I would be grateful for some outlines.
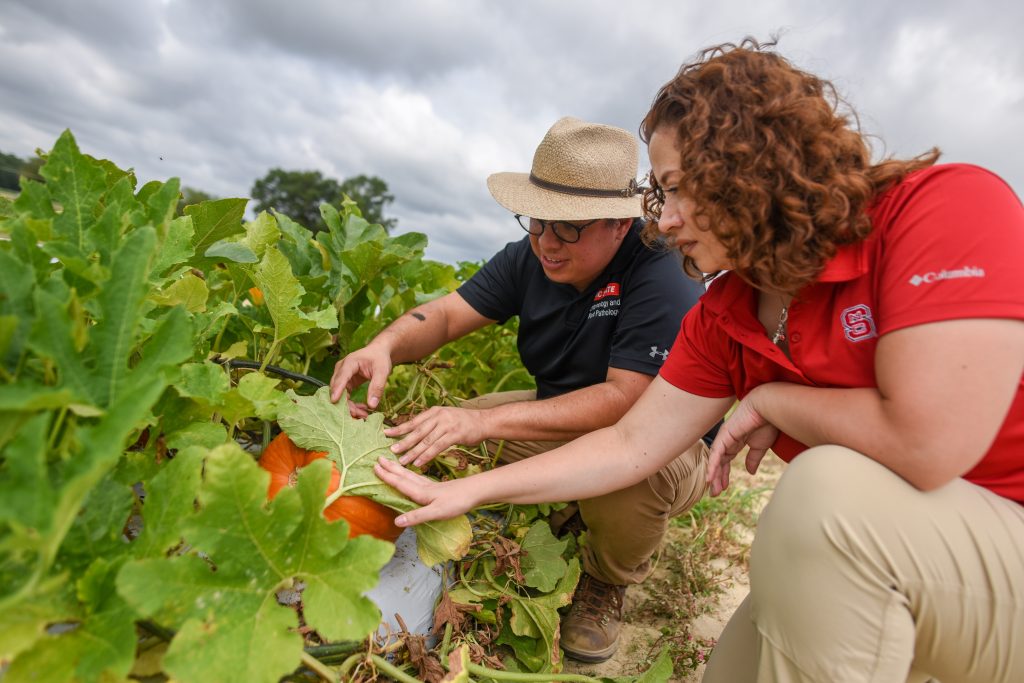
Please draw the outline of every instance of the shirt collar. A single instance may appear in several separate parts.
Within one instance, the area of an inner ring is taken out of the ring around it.
[[[834,257],[827,262],[824,268],[817,278],[815,282],[840,282],[853,280],[865,274],[868,269],[868,243],[872,241],[873,233],[868,238],[853,244],[840,246]]]
[[[827,263],[815,281],[833,283],[853,280],[866,274],[868,270],[868,246],[876,234],[872,233],[868,238],[857,243],[838,247],[835,255]],[[719,313],[730,310],[735,311],[742,302],[749,307],[754,292],[753,288],[734,273],[727,272],[710,284],[709,289],[721,287],[721,293],[716,297],[709,297],[707,301],[710,309]]]

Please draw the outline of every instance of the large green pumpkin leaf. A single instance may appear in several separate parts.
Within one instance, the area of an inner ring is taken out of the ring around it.
[[[194,504],[201,480],[202,462],[207,452],[205,448],[192,446],[179,451],[173,460],[164,467],[147,483],[144,511],[144,523],[141,533],[132,545],[133,555],[138,558],[161,558],[169,550],[182,542],[182,531],[179,525],[180,520],[185,519],[194,512]],[[223,443],[224,435],[221,429],[219,443]]]
[[[4,550],[25,546],[32,547],[28,537],[37,534],[48,522],[56,495],[46,473],[46,441],[50,415],[41,412],[24,423],[3,451],[4,461],[0,468],[0,530],[8,523],[13,523],[12,536],[0,537],[0,558]],[[2,572],[4,562],[0,567],[0,582],[7,583],[16,579]]]
[[[78,583],[79,612],[68,625],[70,630],[44,635],[14,660],[4,676],[4,682],[24,683],[79,681],[85,682],[122,680],[130,672],[135,653],[136,635],[134,625],[135,613],[116,592],[114,582],[123,560],[111,562],[101,558],[92,563]]]
[[[182,366],[180,380],[175,384],[175,388],[181,396],[202,399],[214,405],[221,400],[230,387],[229,379],[223,366],[207,361],[200,363],[187,363]]]
[[[191,313],[205,312],[209,294],[209,290],[204,280],[187,271],[181,278],[176,280],[162,291],[154,293],[150,297],[157,303],[164,306],[182,305]]]
[[[113,565],[101,556],[123,554],[127,549],[118,535],[130,502],[123,487],[104,477],[116,461],[125,437],[137,419],[137,414],[115,405],[98,424],[80,431],[81,449],[60,471],[59,483],[51,482],[46,461],[46,434],[50,415],[42,412],[32,419],[4,452],[8,464],[3,486],[25,487],[32,499],[30,505],[13,491],[0,491],[0,498],[13,506],[0,515],[0,529],[8,530],[0,539],[0,564],[3,568],[3,593],[0,597],[0,614],[15,615],[0,620],[0,650],[10,653],[20,652],[5,675],[5,680],[98,680],[108,670],[118,679],[127,673],[134,655],[134,614],[113,591]],[[78,601],[69,601],[57,590],[68,569],[82,570]],[[44,634],[46,623],[73,622],[72,631]],[[65,549],[53,575],[46,576],[65,538],[74,542]],[[82,512],[86,499],[96,504]],[[18,623],[27,631],[14,632]]]
[[[377,478],[373,471],[373,465],[380,456],[398,461],[388,448],[394,441],[383,434],[383,415],[376,412],[363,421],[351,417],[343,399],[338,405],[330,402],[330,387],[323,387],[311,396],[300,396],[291,391],[287,393],[294,403],[281,409],[278,416],[279,423],[294,443],[306,449],[326,452],[328,459],[335,463],[341,474],[339,490],[335,495],[362,495],[393,509],[404,512],[417,508],[416,504]],[[463,515],[454,519],[429,522],[416,527],[418,553],[424,563],[431,566],[450,560],[460,559],[468,550],[473,535],[468,519]]]
[[[153,228],[143,228],[128,234],[113,258],[111,282],[101,291],[99,298],[101,316],[91,334],[95,350],[94,393],[97,405],[105,406],[117,399],[124,388],[125,377],[130,372],[128,360],[138,341],[142,309],[148,289],[147,284],[150,260],[155,248],[156,236]]]
[[[0,661],[10,661],[23,652],[31,649],[36,642],[45,635],[47,625],[60,622],[74,612],[71,593],[66,584],[66,576],[52,578],[43,584],[36,587],[35,592],[15,607],[0,610]]]
[[[260,263],[251,273],[257,285],[262,291],[266,305],[274,323],[274,344],[278,345],[286,339],[315,328],[331,329],[337,325],[337,317],[333,308],[327,308],[310,314],[300,309],[301,299],[306,292],[292,272],[288,259],[276,248],[269,248]]]
[[[164,659],[165,670],[180,681],[241,680],[272,683],[299,665],[303,645],[294,611],[277,603],[276,591],[302,582],[306,622],[331,640],[361,639],[378,627],[380,612],[362,593],[374,586],[393,549],[389,544],[364,536],[349,540],[345,523],[327,524],[321,513],[329,476],[329,464],[320,461],[304,469],[295,488],[284,489],[268,506],[265,501],[269,475],[255,465],[251,457],[232,444],[209,451],[198,492],[200,510],[179,521],[187,542],[206,559],[193,554],[163,559],[147,559],[126,564],[118,579],[118,591],[142,613],[178,631]],[[180,505],[186,493],[169,479],[160,485]],[[200,462],[188,463],[198,470]]]
[[[172,267],[186,262],[195,254],[192,244],[195,231],[191,216],[182,216],[173,220],[170,224],[167,234],[156,253],[152,268],[153,275],[159,276]]]
[[[258,257],[262,257],[269,248],[277,243],[282,234],[275,218],[263,210],[254,221],[245,223],[244,227],[246,232],[245,236],[240,242],[246,246]]]
[[[281,235],[278,246],[290,262],[293,273],[298,277],[303,278],[315,277],[324,275],[322,254],[308,229],[300,225],[283,214],[273,212]]]
[[[204,254],[209,247],[219,241],[243,231],[241,223],[248,200],[239,198],[228,198],[217,200],[206,201],[199,204],[185,207],[184,213],[192,218],[194,234],[193,232],[192,249],[195,254]]]
[[[527,585],[547,593],[555,589],[559,580],[566,574],[567,564],[562,557],[569,540],[559,540],[552,534],[549,523],[545,520],[539,520],[531,526],[521,544],[524,556],[520,565]]]
[[[107,188],[106,173],[97,161],[81,153],[70,131],[64,130],[39,173],[45,178],[53,200],[59,203],[62,209],[54,221],[54,231],[70,246],[84,254],[90,252],[87,235],[96,220],[101,196]]]
[[[56,566],[60,570],[84,571],[96,558],[112,559],[128,551],[128,545],[123,539],[123,530],[128,519],[134,500],[130,487],[118,482],[109,474],[90,490],[61,547]]]
[[[151,181],[145,184],[139,191],[137,197],[139,204],[139,210],[133,218],[136,225],[150,225],[155,228],[161,243],[165,241],[176,212],[178,201],[181,195],[179,178],[171,178],[167,182]]]
[[[536,597],[520,596],[513,597],[510,602],[511,612],[510,624],[512,632],[516,635],[534,639],[539,639],[545,644],[546,650],[545,664],[542,670],[546,672],[560,668],[559,629],[560,617],[557,610],[570,603],[581,572],[578,560],[574,558],[569,563],[566,573],[560,578],[553,592]]]
[[[204,256],[208,258],[239,263],[255,263],[259,261],[259,257],[246,245],[239,242],[228,240],[215,243],[204,252]]]

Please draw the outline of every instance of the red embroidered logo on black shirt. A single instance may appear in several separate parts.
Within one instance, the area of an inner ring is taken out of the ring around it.
[[[619,296],[621,292],[620,284],[616,282],[612,282],[600,290],[595,294],[594,301],[599,301],[609,296]]]

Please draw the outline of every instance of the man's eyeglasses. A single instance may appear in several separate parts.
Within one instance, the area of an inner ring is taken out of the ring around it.
[[[592,220],[582,224],[576,224],[565,221],[546,221],[525,216],[515,213],[516,220],[527,233],[538,237],[543,234],[545,228],[550,228],[555,237],[565,243],[574,243],[579,241],[582,231],[593,224],[598,223],[601,219]]]

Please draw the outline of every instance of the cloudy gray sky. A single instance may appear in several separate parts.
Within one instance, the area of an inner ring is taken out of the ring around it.
[[[487,193],[484,178],[493,171],[527,171],[535,146],[557,117],[570,115],[636,130],[657,88],[701,48],[750,35],[763,39],[780,32],[779,50],[801,66],[834,80],[861,115],[862,127],[885,141],[884,152],[910,156],[938,144],[950,161],[968,161],[992,168],[1024,195],[1024,42],[1024,4],[1016,0],[915,0],[695,2],[691,0],[517,0],[509,2],[455,0],[0,0],[0,150],[27,158],[37,148],[49,149],[62,130],[70,127],[85,152],[134,168],[142,181],[178,176],[187,185],[221,196],[247,196],[253,182],[271,168],[316,169],[338,179],[361,173],[383,176],[396,198],[388,213],[399,220],[399,231],[418,230],[430,236],[429,256],[444,261],[485,258],[521,231]]]

